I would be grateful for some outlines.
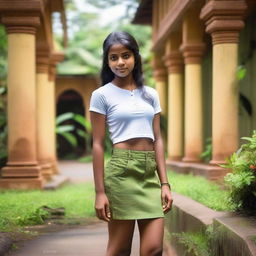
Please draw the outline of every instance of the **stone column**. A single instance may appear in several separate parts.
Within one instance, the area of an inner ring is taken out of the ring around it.
[[[44,182],[41,173],[41,169],[38,164],[36,150],[36,97],[35,74],[35,38],[36,28],[40,25],[40,20],[39,16],[18,16],[18,12],[11,15],[3,15],[2,22],[6,27],[8,38],[8,160],[7,165],[1,171],[0,187],[5,188],[31,189],[42,188]]]
[[[239,32],[244,26],[243,15],[246,9],[246,3],[244,0],[228,1],[218,1],[212,0],[205,5],[201,12],[201,18],[205,21],[206,27],[206,32],[210,33],[212,37],[213,49],[213,102],[212,125],[213,154],[211,164],[219,164],[225,162],[225,159],[238,149],[238,85],[236,79],[237,60],[238,50]]]
[[[38,140],[37,147],[37,155],[39,164],[42,169],[42,174],[45,179],[49,181],[53,173],[53,169],[50,152],[51,152],[49,133],[51,130],[52,125],[51,124],[52,117],[50,117],[51,110],[49,102],[49,91],[51,94],[51,91],[48,73],[49,71],[49,50],[46,45],[45,47],[40,47],[37,51],[37,61],[36,59],[37,67],[37,73],[36,77],[37,87],[37,142]]]
[[[182,56],[179,50],[181,39],[180,33],[176,33],[171,35],[166,44],[166,54],[164,58],[165,64],[168,69],[168,141],[167,145],[168,155],[168,159],[176,161],[181,160],[183,153],[183,61]]]
[[[162,55],[154,54],[153,65],[154,71],[153,73],[155,81],[156,89],[158,92],[160,100],[160,102],[162,110],[162,113],[165,117],[167,114],[167,74],[165,66],[161,63],[163,63],[162,59]]]
[[[185,65],[185,144],[184,142],[185,149],[183,161],[188,162],[200,162],[200,155],[203,150],[203,122],[202,85],[202,71],[201,62],[203,53],[205,46],[202,40],[203,36],[203,26],[201,21],[199,18],[199,11],[191,9],[184,17],[183,26],[182,44],[180,49],[183,54]]]
[[[48,97],[47,101],[49,105],[48,107],[49,109],[48,119],[49,125],[49,129],[48,134],[49,138],[49,142],[48,144],[51,161],[53,167],[53,171],[54,175],[59,173],[57,161],[56,142],[56,135],[55,130],[56,124],[55,126],[56,114],[56,106],[55,87],[56,67],[57,63],[58,63],[63,60],[64,56],[62,53],[52,53],[50,60],[49,72]]]

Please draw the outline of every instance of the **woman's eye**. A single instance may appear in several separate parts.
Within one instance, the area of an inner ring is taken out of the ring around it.
[[[118,58],[115,56],[111,56],[108,58],[112,61],[114,61]]]
[[[128,59],[130,56],[130,54],[126,53],[128,54],[124,54],[123,57],[124,59]]]

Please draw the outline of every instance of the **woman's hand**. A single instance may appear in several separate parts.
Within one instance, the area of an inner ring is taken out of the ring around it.
[[[109,201],[105,193],[96,193],[95,204],[95,208],[97,217],[102,220],[109,222],[111,217],[111,215],[109,205]]]
[[[172,203],[173,201],[170,189],[168,186],[163,186],[162,185],[161,190],[162,205],[164,213],[165,214],[170,211],[172,207]]]

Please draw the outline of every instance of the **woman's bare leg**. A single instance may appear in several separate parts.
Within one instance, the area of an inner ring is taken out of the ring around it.
[[[135,220],[112,220],[108,223],[108,227],[109,237],[106,256],[130,256],[131,251],[131,247],[134,230],[135,224]]]
[[[163,248],[163,244],[164,224],[164,218],[155,218],[153,219],[144,219],[138,220],[138,224],[140,236],[140,256],[162,256]]]

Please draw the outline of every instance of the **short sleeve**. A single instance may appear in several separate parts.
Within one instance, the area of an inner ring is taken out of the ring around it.
[[[161,113],[161,109],[160,102],[158,93],[155,89],[154,92],[154,96],[153,105],[155,114],[159,113],[160,111]]]
[[[107,107],[106,100],[103,94],[102,94],[96,90],[92,93],[92,95],[90,101],[90,106],[89,111],[91,111],[106,115],[107,113]]]

